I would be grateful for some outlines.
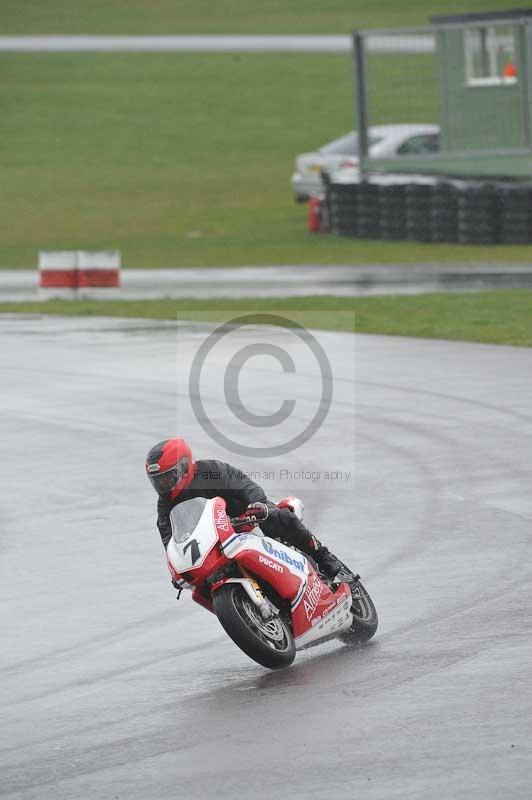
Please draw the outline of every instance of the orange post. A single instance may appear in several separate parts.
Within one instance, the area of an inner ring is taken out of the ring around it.
[[[321,202],[319,198],[313,197],[308,200],[308,232],[320,232],[321,226]]]

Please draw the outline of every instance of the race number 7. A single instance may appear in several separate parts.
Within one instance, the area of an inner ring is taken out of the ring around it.
[[[193,566],[200,557],[200,551],[198,542],[194,539],[192,539],[184,546],[183,551],[184,556],[189,548],[191,548],[191,562]]]

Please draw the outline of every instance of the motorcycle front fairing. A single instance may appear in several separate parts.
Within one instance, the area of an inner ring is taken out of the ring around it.
[[[167,562],[174,584],[183,589],[191,589],[194,593],[192,598],[211,611],[213,606],[196,590],[196,583],[203,580],[225,564],[227,560],[220,551],[218,521],[224,524],[225,512],[225,502],[220,497],[213,500],[202,498],[194,498],[174,506],[170,513],[170,521],[172,529],[172,536],[167,547]]]

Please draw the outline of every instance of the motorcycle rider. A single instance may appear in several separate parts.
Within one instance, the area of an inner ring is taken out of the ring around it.
[[[147,475],[159,496],[157,508],[158,512],[157,526],[165,549],[171,537],[170,511],[177,504],[196,497],[212,498],[218,496],[225,499],[228,517],[261,516],[265,504],[269,512],[267,518],[258,522],[261,529],[266,535],[283,540],[301,550],[315,561],[323,574],[333,579],[343,566],[336,557],[312,535],[294,511],[296,499],[282,501],[279,506],[268,500],[263,489],[240,470],[226,463],[215,460],[202,460],[194,461],[190,447],[183,439],[175,437],[164,440],[153,446],[147,454],[145,466]]]

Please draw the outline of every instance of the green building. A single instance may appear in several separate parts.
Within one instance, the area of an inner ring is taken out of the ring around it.
[[[378,160],[366,157],[362,164],[367,171],[388,172],[393,171],[462,176],[494,176],[520,178],[532,176],[532,9],[517,9],[512,11],[439,16],[431,18],[438,78],[439,122],[441,133],[439,153]],[[364,74],[357,76],[357,81],[364,80]]]

